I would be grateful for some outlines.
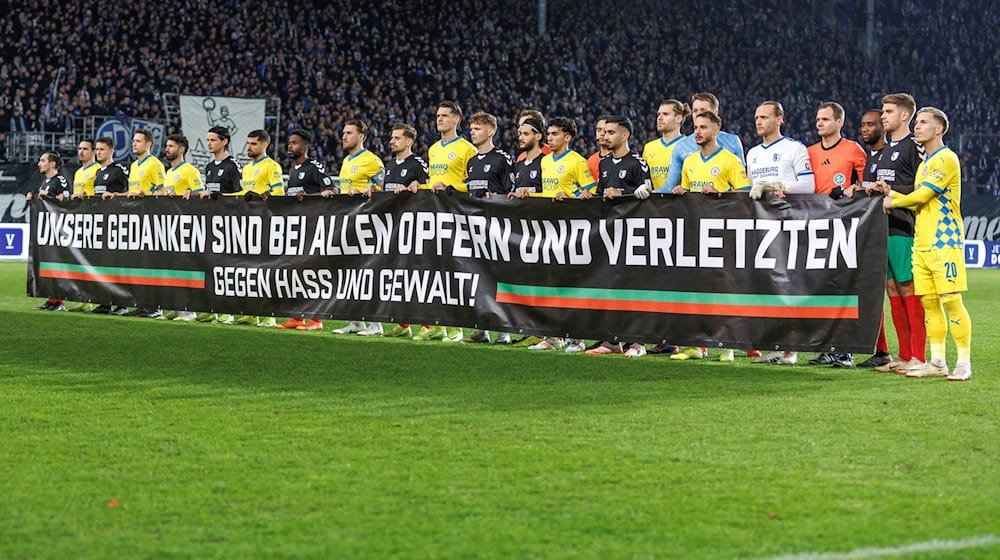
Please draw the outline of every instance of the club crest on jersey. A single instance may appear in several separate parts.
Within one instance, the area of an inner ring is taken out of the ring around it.
[[[260,172],[260,169],[255,169],[254,171],[254,175],[255,177],[259,176]]]
[[[900,152],[893,152],[890,158],[891,161],[895,161],[898,159],[899,153]]]
[[[102,177],[102,180],[107,180],[109,177],[109,173],[104,173]]]
[[[407,169],[403,169],[402,171],[401,169],[400,175],[401,177],[405,177],[408,171]]]
[[[485,166],[484,164],[483,171],[485,172],[489,172],[491,168],[491,164],[486,164]]]
[[[529,176],[531,179],[535,179],[537,177],[538,171],[536,170],[531,170],[529,174]]]
[[[875,172],[877,167],[877,163],[873,163],[870,167],[870,171],[873,173]]]
[[[778,161],[779,161],[781,157],[780,153],[774,153],[772,157],[773,161],[777,162]]]
[[[217,176],[221,176],[220,177],[223,175],[223,170],[221,169],[220,168],[217,172]]]
[[[845,185],[846,179],[845,175],[841,173],[836,173],[833,179],[835,184],[839,186]]]
[[[304,175],[305,175],[304,171],[300,171],[298,175],[298,177],[300,180],[304,179]]]
[[[456,153],[454,152],[450,152],[448,155],[448,159],[450,160],[454,160],[456,157]]]
[[[180,176],[179,174],[175,174],[174,177],[174,182],[179,182],[180,180]]]
[[[625,178],[627,174],[627,170],[619,170],[619,177],[620,179],[624,179]]]
[[[713,177],[719,175],[721,171],[719,167],[716,166],[711,168],[710,173]]]
[[[359,170],[359,168],[356,164],[355,166],[352,166],[351,171],[356,174]]]
[[[564,173],[565,169],[565,167],[564,165],[560,165],[557,169],[557,173],[561,174]]]

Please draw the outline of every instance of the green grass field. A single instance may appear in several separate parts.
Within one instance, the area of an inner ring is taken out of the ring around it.
[[[34,311],[37,300],[24,297],[25,264],[2,264],[0,276],[0,558],[755,558],[988,537],[976,547],[908,553],[905,558],[1000,558],[1000,469],[997,396],[1000,359],[1000,272],[971,270],[967,303],[974,321],[973,381],[963,383],[806,366],[753,366],[743,357],[734,364],[537,353],[527,350],[271,330]]]

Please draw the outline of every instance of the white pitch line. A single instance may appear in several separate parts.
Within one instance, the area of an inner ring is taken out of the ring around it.
[[[844,552],[808,552],[770,557],[760,560],[864,560],[877,558],[901,556],[917,553],[940,551],[949,551],[973,548],[983,548],[1000,545],[1000,536],[994,535],[984,535],[958,540],[934,540],[890,547],[878,547],[862,548]]]

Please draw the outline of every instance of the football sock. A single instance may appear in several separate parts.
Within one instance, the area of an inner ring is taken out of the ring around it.
[[[927,337],[930,342],[932,360],[945,360],[945,346],[947,331],[947,325],[944,312],[941,301],[936,295],[925,295],[921,297],[921,302],[924,309],[926,332]]]
[[[970,318],[961,295],[956,293],[941,297],[941,301],[948,314],[948,325],[957,348],[957,361],[970,363],[971,345],[971,333],[972,327]]]
[[[911,337],[908,322],[908,317],[902,296],[889,296],[890,309],[894,325],[897,335],[899,350],[898,354],[901,361],[908,361],[913,357],[910,346]]]
[[[926,361],[926,331],[924,323],[924,310],[920,300],[920,296],[913,295],[902,298],[906,309],[910,331],[910,349],[913,357],[921,361]]]

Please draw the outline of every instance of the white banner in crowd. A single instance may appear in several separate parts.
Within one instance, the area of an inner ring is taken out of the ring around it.
[[[187,160],[199,169],[203,169],[212,157],[206,146],[206,138],[209,128],[216,126],[226,127],[231,134],[230,151],[242,166],[249,162],[245,149],[247,134],[253,130],[264,128],[265,116],[265,100],[209,96],[180,96],[181,127],[190,144]]]

